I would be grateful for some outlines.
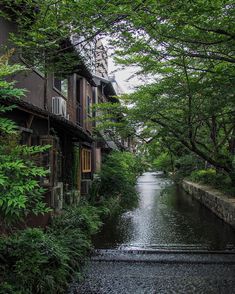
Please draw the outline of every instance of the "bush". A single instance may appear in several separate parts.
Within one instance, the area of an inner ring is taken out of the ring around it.
[[[39,184],[39,178],[47,175],[48,172],[43,168],[37,165],[36,161],[42,152],[46,151],[50,146],[34,146],[30,147],[19,144],[19,134],[17,131],[17,125],[11,120],[4,115],[16,107],[13,105],[4,105],[5,100],[13,97],[19,99],[24,95],[25,91],[15,87],[15,81],[10,82],[9,77],[26,68],[18,64],[10,64],[9,59],[14,54],[14,49],[12,49],[0,57],[0,143],[0,222],[1,226],[6,228],[12,226],[22,220],[27,214],[41,214],[49,212],[50,209],[48,208],[43,200],[43,195],[44,191]]]
[[[171,158],[169,153],[165,152],[163,153],[161,153],[153,162],[153,167],[157,170],[163,171],[166,172],[173,171],[174,167],[173,168]]]
[[[102,224],[100,217],[101,211],[98,209],[86,203],[84,203],[79,206],[71,209],[67,209],[62,215],[55,218],[54,219],[50,228],[50,234],[54,235],[68,251],[69,261],[68,260],[69,265],[73,272],[73,276],[77,276],[79,278],[81,271],[83,265],[85,261],[85,257],[92,247],[91,236],[97,233]]]
[[[227,194],[231,195],[235,193],[235,189],[232,185],[230,177],[220,172],[218,172],[214,169],[212,168],[208,168],[210,169],[205,169],[199,170],[192,172],[189,178],[193,181],[205,184],[211,185],[211,186],[221,190]]]
[[[87,235],[87,236],[95,234],[98,230],[102,224],[100,217],[101,212],[100,209],[90,205],[85,202],[80,204],[76,207],[66,209],[62,215],[55,217],[50,228],[50,230],[56,234],[63,234],[67,231],[71,229],[79,229]]]
[[[129,152],[114,152],[108,155],[102,166],[101,172],[99,173],[98,178],[94,181],[90,195],[90,200],[97,203],[98,201],[102,206],[107,206],[111,209],[111,213],[128,209],[137,203],[138,198],[135,186],[137,178],[143,171],[143,166],[140,161],[136,156]],[[113,207],[110,203],[115,204]]]
[[[41,229],[27,229],[6,237],[1,237],[0,242],[0,248],[1,274],[0,278],[3,282],[0,287],[0,293],[17,293],[21,294],[36,293],[63,293],[70,275],[70,269],[68,263],[69,259],[67,250],[60,243],[55,237],[44,233]]]
[[[0,240],[0,282],[2,282],[0,288],[0,294],[13,293],[23,294],[36,293],[34,294],[47,293],[53,294],[60,293],[64,293],[69,283],[72,279],[80,277],[82,268],[86,259],[86,255],[92,247],[91,236],[97,232],[101,225],[100,215],[104,212],[83,202],[81,206],[66,210],[63,214],[55,218],[46,233],[39,229],[27,229],[16,233],[8,237],[2,237]]]
[[[193,171],[197,169],[203,168],[204,164],[204,162],[198,157],[193,154],[186,154],[179,157],[175,160],[175,165],[177,172],[177,176],[179,179],[180,180],[186,176],[189,176],[192,172]]]
[[[211,185],[215,184],[216,176],[216,170],[212,168],[208,168],[210,169],[205,169],[194,171],[191,174],[190,178],[195,181],[207,184],[211,184]]]

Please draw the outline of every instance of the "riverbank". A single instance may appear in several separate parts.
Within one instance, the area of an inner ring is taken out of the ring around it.
[[[230,225],[235,229],[235,198],[229,197],[225,195],[221,192],[209,186],[196,183],[187,180],[183,180],[182,185],[184,190],[199,201],[214,213],[220,218]]]

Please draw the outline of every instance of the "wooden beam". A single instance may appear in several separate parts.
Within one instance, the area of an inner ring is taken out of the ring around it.
[[[28,129],[30,129],[34,118],[34,114],[29,114],[29,118],[26,122],[26,125]]]
[[[33,115],[44,119],[47,119],[47,115],[36,113],[34,112],[36,111],[31,110],[18,106],[17,108],[20,110]]]

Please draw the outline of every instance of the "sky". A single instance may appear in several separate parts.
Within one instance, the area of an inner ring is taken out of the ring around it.
[[[111,56],[108,61],[109,74],[110,76],[115,75],[115,78],[119,86],[123,92],[124,93],[130,93],[134,91],[135,87],[141,85],[142,83],[137,77],[135,73],[137,70],[137,68],[128,67],[124,69],[120,69],[120,66],[116,65],[115,64]],[[130,78],[131,76],[131,80]]]

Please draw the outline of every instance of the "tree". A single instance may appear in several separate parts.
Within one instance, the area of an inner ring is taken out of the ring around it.
[[[24,55],[27,60],[33,66],[39,67],[44,72],[58,71],[61,75],[73,72],[81,61],[89,62],[89,55],[92,50],[96,36],[100,37],[106,31],[108,26],[115,23],[123,17],[113,13],[114,3],[109,3],[105,0],[82,1],[74,0],[76,1],[64,0],[60,1],[50,0],[15,0],[11,1],[3,0],[0,7],[2,16],[14,22],[17,27],[17,32],[11,34],[11,40],[19,53]]]
[[[135,124],[141,136],[149,143],[158,138],[159,134],[172,138],[181,144],[191,152],[229,175],[235,185],[234,157],[235,153],[235,110],[234,87],[235,71],[234,66],[235,58],[233,49],[235,40],[234,20],[235,14],[234,4],[230,1],[216,1],[210,2],[202,0],[191,2],[162,0],[164,1],[142,1],[142,10],[137,12],[130,10],[129,14],[119,26],[118,37],[112,41],[112,45],[120,47],[116,51],[118,63],[125,65],[134,65],[140,67],[139,74],[151,77],[151,83],[146,86],[141,87],[134,93],[124,98],[130,102],[131,107],[126,110],[128,119]]]
[[[15,6],[10,6],[5,2],[9,15],[13,15],[18,22],[20,34],[14,40],[17,45],[35,59],[44,60],[45,66],[58,64],[65,71],[65,67],[61,65],[60,53],[69,53],[69,59],[72,55],[70,51],[73,46],[83,44],[83,47],[97,35],[109,34],[112,46],[116,48],[115,52],[117,62],[124,65],[132,65],[139,66],[142,75],[151,77],[152,84],[142,88],[128,98],[132,106],[127,112],[131,126],[138,126],[139,135],[147,141],[156,136],[159,131],[164,132],[166,136],[174,138],[188,149],[219,169],[229,174],[235,183],[234,163],[235,146],[234,103],[234,68],[235,58],[234,54],[235,30],[233,25],[235,14],[234,3],[230,1],[218,0],[214,1],[198,0],[192,2],[179,0],[172,2],[168,0],[154,1],[156,0],[118,1],[93,0],[89,1],[57,1],[49,0],[45,1],[15,0]],[[72,36],[79,36],[77,43],[68,42]],[[23,8],[25,18],[20,15]],[[72,64],[65,58],[66,64]],[[146,138],[146,130],[150,131]]]
[[[41,152],[47,150],[49,146],[34,146],[30,147],[19,144],[19,135],[16,124],[11,120],[2,115],[7,112],[11,111],[15,106],[6,102],[11,98],[20,99],[20,97],[24,95],[24,91],[14,87],[14,82],[9,82],[5,79],[15,73],[23,70],[26,68],[18,64],[11,65],[7,62],[13,52],[11,51],[0,57],[0,136],[0,218],[3,226],[12,226],[18,221],[23,221],[24,217],[30,214],[36,214],[48,212],[49,210],[43,200],[43,195],[44,189],[40,188],[39,183],[39,177],[46,176],[47,172],[44,168],[40,167],[36,162]]]

